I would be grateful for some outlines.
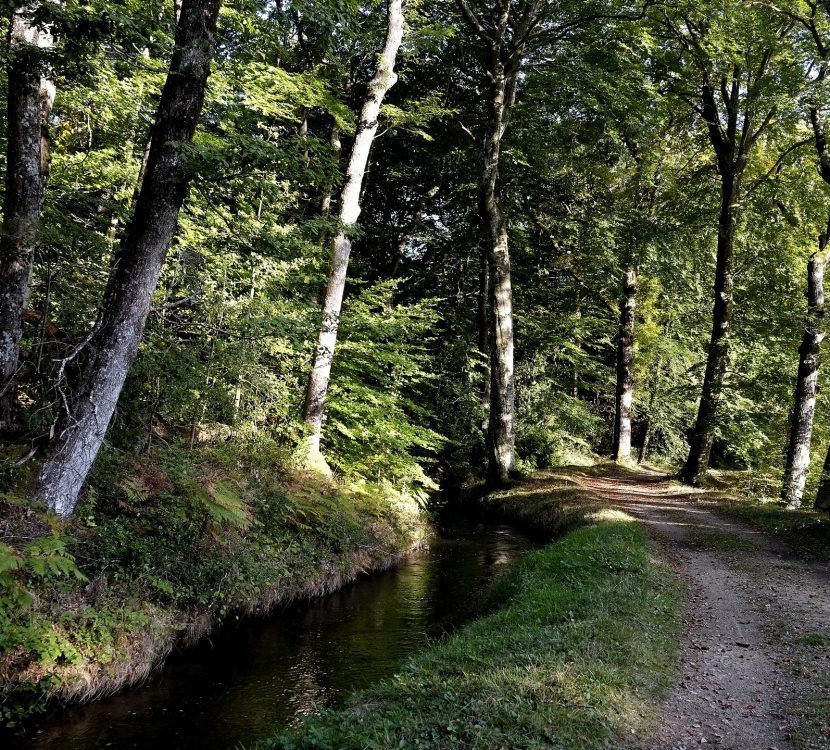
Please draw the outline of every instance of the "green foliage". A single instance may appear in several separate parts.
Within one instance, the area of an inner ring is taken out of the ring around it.
[[[333,369],[334,383],[327,406],[328,420],[324,447],[332,456],[332,463],[346,475],[388,480],[395,484],[433,488],[434,484],[425,472],[425,465],[441,445],[441,436],[425,425],[429,422],[430,412],[425,406],[435,379],[428,373],[429,353],[438,319],[435,300],[428,299],[407,305],[393,303],[397,283],[387,282],[362,289],[349,303],[341,327],[342,342]]]
[[[54,535],[12,545],[0,541],[0,658],[34,658],[44,665],[79,662],[82,658],[78,649],[56,631],[51,620],[36,608],[36,601],[46,593],[52,597],[56,592],[69,590],[87,580],[67,548],[67,541],[59,536]],[[6,695],[0,703],[0,724],[12,728],[30,713],[36,712],[44,707],[44,695],[59,680],[49,675],[26,683],[16,695]]]
[[[0,550],[0,596],[7,605],[2,643],[21,647],[43,666],[112,659],[124,639],[160,612],[199,611],[214,616],[252,609],[277,586],[302,589],[326,563],[346,567],[349,552],[370,545],[396,551],[417,529],[416,512],[431,492],[476,481],[485,461],[487,366],[483,281],[486,238],[479,216],[477,185],[488,106],[480,45],[449,0],[407,2],[408,30],[395,86],[385,100],[363,191],[321,440],[335,484],[291,472],[305,429],[300,419],[337,221],[321,210],[325,198],[335,207],[362,102],[385,31],[384,3],[374,0],[240,0],[223,4],[219,47],[197,136],[185,149],[192,182],[155,294],[145,335],[78,517],[65,534],[30,543],[4,537]],[[781,472],[804,308],[805,265],[827,223],[827,187],[817,173],[806,103],[827,115],[827,80],[809,75],[821,62],[806,24],[785,22],[772,4],[707,0],[658,3],[632,21],[622,0],[547,3],[545,21],[531,38],[499,164],[512,267],[519,469],[550,467],[609,450],[613,422],[621,276],[629,268],[638,268],[633,438],[648,461],[682,462],[697,406],[711,327],[720,176],[698,100],[703,80],[713,82],[720,111],[732,74],[768,73],[736,89],[740,107],[758,110],[763,127],[746,168],[737,237],[731,352],[712,460],[715,466]],[[22,340],[19,393],[20,429],[5,454],[4,489],[20,491],[37,463],[17,464],[52,431],[86,355],[82,345],[97,317],[113,254],[131,217],[142,163],[173,43],[173,4],[162,0],[31,2],[32,17],[55,32],[56,48],[38,61],[58,86],[50,127],[51,169]],[[818,398],[815,446],[830,444],[827,388]],[[52,609],[69,591],[84,600],[60,620]],[[829,19],[819,13],[817,32],[830,34]],[[812,536],[813,518],[792,532]],[[82,597],[78,570],[91,582]]]
[[[26,586],[29,581],[49,582],[59,579],[73,579],[84,582],[85,577],[77,567],[74,559],[67,550],[66,541],[57,535],[33,540],[23,545],[18,549],[0,542],[0,608],[5,614],[14,609],[26,609],[32,605],[32,596]],[[2,638],[2,642],[8,648],[9,641]]]

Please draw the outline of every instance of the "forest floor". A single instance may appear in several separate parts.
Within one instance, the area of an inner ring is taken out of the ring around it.
[[[601,499],[640,520],[690,591],[684,616],[679,680],[660,712],[654,748],[680,750],[707,745],[738,750],[830,749],[830,571],[825,564],[800,556],[761,530],[721,513],[716,493],[691,491],[663,474],[603,467],[586,471],[578,478]]]

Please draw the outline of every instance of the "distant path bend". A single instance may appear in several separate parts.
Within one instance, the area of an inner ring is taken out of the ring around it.
[[[763,533],[716,512],[704,494],[680,486],[665,475],[621,470],[598,475],[580,475],[580,481],[609,503],[642,521],[692,593],[685,613],[680,679],[662,708],[656,738],[642,745],[653,750],[687,750],[696,746],[736,750],[830,750],[830,574],[826,565],[809,562]]]

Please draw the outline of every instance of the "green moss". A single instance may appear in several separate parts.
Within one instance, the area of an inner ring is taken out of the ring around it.
[[[572,748],[582,750],[619,745],[633,732],[647,731],[653,721],[656,702],[666,688],[675,663],[680,592],[672,573],[656,561],[642,528],[621,514],[605,510],[581,490],[582,519],[599,521],[571,532],[560,541],[527,556],[493,593],[500,607],[447,640],[439,642],[408,662],[397,675],[353,697],[343,709],[327,711],[306,721],[299,730],[278,735],[262,746],[274,750],[376,748]],[[533,517],[550,529],[559,526],[558,511],[573,519],[578,515],[578,486],[547,475],[484,501],[506,513],[511,509],[527,522]]]

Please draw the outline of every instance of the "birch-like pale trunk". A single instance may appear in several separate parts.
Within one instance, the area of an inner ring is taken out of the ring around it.
[[[65,382],[58,385],[63,388],[65,413],[58,422],[31,497],[44,502],[62,518],[73,514],[81,488],[102,444],[126,378],[140,342],[161,268],[177,226],[179,212],[187,191],[188,177],[181,145],[191,142],[201,113],[214,48],[220,0],[182,0],[177,26],[175,48],[158,108],[146,170],[130,224],[114,260],[97,322],[88,340],[85,360],[75,392],[67,393]]]
[[[308,383],[303,418],[308,427],[308,456],[310,463],[322,465],[320,459],[320,443],[325,402],[330,381],[331,369],[336,343],[351,247],[351,241],[347,233],[356,223],[360,213],[360,196],[371,147],[377,131],[379,114],[384,97],[398,79],[394,69],[404,32],[404,20],[401,0],[389,0],[388,5],[386,40],[363,104],[340,198],[339,218],[341,228],[333,241],[330,271],[322,309],[322,319],[313,364]]]
[[[634,384],[634,345],[637,274],[636,268],[632,267],[625,270],[620,309],[620,321],[618,337],[614,435],[613,456],[616,461],[626,462],[631,460],[632,411]]]
[[[55,97],[55,87],[44,72],[43,53],[53,45],[51,34],[32,25],[25,14],[32,9],[25,6],[11,18],[8,41],[7,145],[3,221],[0,230],[0,432],[7,432],[14,423],[23,310],[29,302],[32,269],[50,163],[48,131],[48,120]]]
[[[784,477],[781,495],[782,501],[790,508],[800,508],[809,469],[811,440],[818,388],[818,377],[820,362],[820,346],[826,334],[824,326],[825,309],[824,276],[827,259],[826,251],[827,235],[821,236],[819,251],[810,256],[807,273],[807,288],[808,310],[804,333],[799,350],[799,360]]]

